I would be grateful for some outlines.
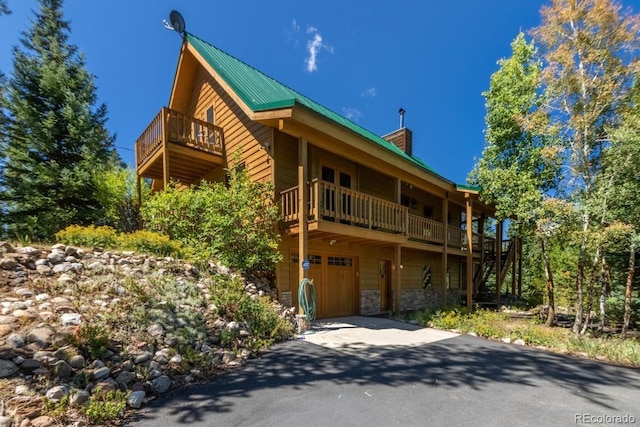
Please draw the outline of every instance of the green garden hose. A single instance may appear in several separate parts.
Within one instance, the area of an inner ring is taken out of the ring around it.
[[[305,278],[300,282],[298,296],[299,305],[302,309],[306,317],[308,322],[312,322],[315,320],[316,312],[315,289],[313,283],[313,281]]]

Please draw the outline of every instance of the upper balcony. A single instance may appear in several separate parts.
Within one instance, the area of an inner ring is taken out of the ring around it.
[[[353,190],[315,179],[309,185],[309,221],[313,223],[322,222],[330,222],[343,224],[347,226],[362,228],[403,237],[410,241],[442,246],[445,242],[445,231],[447,245],[450,249],[467,251],[467,235],[465,230],[432,219],[410,214],[408,207]],[[298,186],[282,191],[280,197],[281,210],[285,223],[293,225],[298,219]],[[494,239],[475,232],[472,235],[472,247],[474,252],[480,252],[482,248],[493,247]],[[379,238],[384,239],[383,233]]]
[[[187,184],[197,182],[214,167],[223,163],[224,134],[222,128],[171,109],[163,107],[136,142],[136,164],[138,175],[145,177],[167,182],[171,179]]]

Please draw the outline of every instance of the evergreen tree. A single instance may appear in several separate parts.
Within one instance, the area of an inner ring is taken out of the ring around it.
[[[90,224],[100,221],[104,214],[96,189],[96,179],[100,171],[118,161],[113,145],[114,138],[105,127],[107,109],[104,104],[98,106],[94,78],[85,68],[85,61],[76,46],[68,43],[70,28],[69,22],[63,19],[62,0],[40,0],[40,11],[36,12],[32,27],[23,33],[20,43],[13,51],[13,71],[7,86],[5,110],[7,114],[5,163],[0,175],[0,201],[4,202],[9,233],[41,238],[51,237],[54,233],[70,224]]]

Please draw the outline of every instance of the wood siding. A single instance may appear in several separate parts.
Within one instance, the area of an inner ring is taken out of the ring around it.
[[[233,99],[223,89],[201,65],[196,73],[189,104],[187,114],[203,120],[207,120],[207,109],[214,107],[215,124],[224,129],[224,140],[225,155],[228,167],[235,167],[233,155],[239,150],[243,151],[239,163],[244,163],[247,171],[256,181],[264,182],[272,180],[272,174],[273,160],[270,152],[273,147],[273,133],[271,128],[250,120]],[[219,172],[211,177],[219,179]]]
[[[298,139],[278,131],[276,131],[274,136],[275,142],[274,150],[275,156],[274,162],[275,164],[275,186],[276,194],[293,187],[297,185]]]
[[[395,178],[382,174],[364,166],[358,166],[358,178],[357,176],[358,186],[357,190],[392,202],[397,202],[394,198],[395,182]]]

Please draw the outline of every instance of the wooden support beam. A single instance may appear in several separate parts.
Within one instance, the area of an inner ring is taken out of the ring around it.
[[[467,308],[469,311],[472,309],[473,287],[473,240],[472,207],[473,207],[472,200],[469,193],[465,193],[466,203],[466,227],[467,245],[466,268],[466,294]]]
[[[444,236],[443,245],[442,266],[443,288],[442,301],[442,305],[445,306],[447,305],[447,289],[449,285],[448,280],[448,236],[449,235],[448,228],[449,223],[448,216],[449,216],[448,211],[449,202],[447,193],[442,200],[442,220],[444,224]]]
[[[518,245],[517,247],[517,251],[516,253],[518,261],[518,293],[517,291],[518,296],[522,296],[522,251],[523,249],[522,244],[522,240],[521,238],[517,238]]]
[[[168,184],[170,180],[169,157],[168,136],[168,132],[166,124],[168,113],[167,108],[163,107],[161,111],[162,121],[161,119],[162,127],[162,140],[163,162],[163,188],[166,189]]]
[[[401,245],[394,245],[393,267],[392,280],[394,312],[400,313],[402,309],[401,302],[401,286],[402,280],[401,276],[402,268]]]
[[[142,179],[140,175],[136,175],[137,196],[138,202],[138,228],[142,230],[143,226],[142,217],[140,213],[140,210],[142,206],[142,190],[141,179]]]
[[[474,283],[474,293],[479,293],[479,287],[482,281],[485,259],[485,240],[484,229],[486,216],[483,212],[479,217],[478,224],[478,228],[477,232],[481,235],[479,245],[480,243],[480,256],[479,271],[478,276],[479,274],[479,279],[477,283]]]
[[[299,248],[298,246],[299,260],[299,280],[301,281],[307,277],[307,270],[302,268],[302,262],[308,258],[308,186],[307,181],[308,153],[308,146],[306,138],[300,138],[298,142],[298,200],[297,200],[299,212],[298,219],[298,228],[299,232],[298,236]]]

